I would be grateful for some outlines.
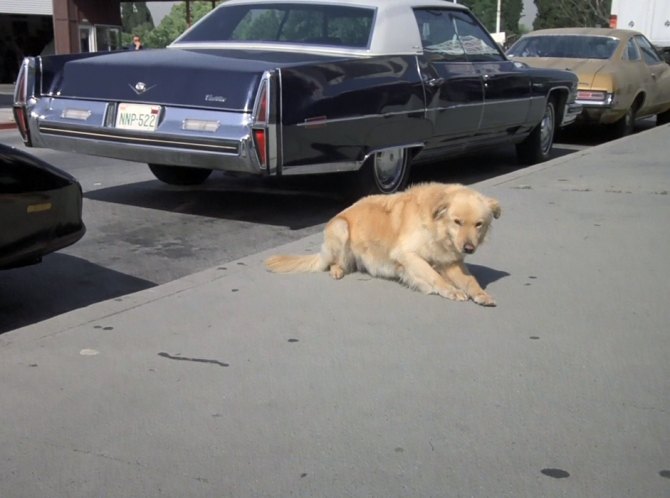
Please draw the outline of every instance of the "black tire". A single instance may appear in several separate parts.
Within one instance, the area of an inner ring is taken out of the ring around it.
[[[389,194],[403,190],[407,185],[410,174],[411,152],[405,148],[399,147],[376,152],[367,159],[359,171],[355,173],[353,180],[352,193],[356,198],[374,194]]]
[[[176,166],[149,164],[148,166],[157,179],[167,184],[184,186],[189,185],[198,185],[204,182],[210,176],[212,169],[187,167],[181,166]]]
[[[656,118],[656,125],[659,126],[664,125],[670,123],[670,110],[669,110],[662,113],[659,113]]]
[[[611,131],[613,139],[624,137],[630,135],[634,132],[636,115],[636,111],[635,107],[630,107],[626,112],[626,114],[620,119],[611,125]]]
[[[556,120],[555,105],[553,100],[549,99],[547,102],[544,115],[541,121],[524,141],[516,145],[516,149],[518,161],[522,164],[533,164],[545,161],[549,159],[553,145],[556,133]]]

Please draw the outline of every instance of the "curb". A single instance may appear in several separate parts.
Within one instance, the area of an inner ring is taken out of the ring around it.
[[[15,129],[17,126],[13,114],[12,107],[4,105],[0,107],[0,130]]]
[[[288,252],[300,251],[309,239],[313,239],[316,247],[320,246],[323,232],[319,232],[257,253],[250,254],[221,265],[214,266],[160,285],[122,296],[119,298],[93,303],[83,308],[76,309],[14,330],[8,333],[20,332],[25,335],[30,330],[33,338],[42,338],[63,333],[75,328],[140,307],[152,302],[205,285],[222,278],[228,278],[241,270],[234,266],[236,262],[254,260],[261,264],[265,257],[280,250]],[[611,143],[606,143],[577,153],[557,158],[470,185],[479,189],[493,188],[549,168],[558,167],[579,157],[597,153]],[[238,269],[223,273],[219,270],[221,266]]]

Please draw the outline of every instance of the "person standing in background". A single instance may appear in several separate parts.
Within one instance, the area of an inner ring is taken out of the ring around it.
[[[131,50],[139,50],[143,49],[143,46],[141,38],[139,35],[133,35],[133,39],[132,43],[129,47],[128,49]]]

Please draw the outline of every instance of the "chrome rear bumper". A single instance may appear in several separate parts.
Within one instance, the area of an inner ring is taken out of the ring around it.
[[[30,135],[33,146],[139,162],[204,168],[260,174],[264,174],[254,150],[251,135],[251,114],[162,106],[160,124],[154,132],[117,129],[114,124],[116,108],[114,103],[48,97],[40,99],[28,105]],[[214,131],[193,131],[184,129],[186,120],[199,120],[217,123]],[[82,116],[78,118],[68,117],[73,115]]]

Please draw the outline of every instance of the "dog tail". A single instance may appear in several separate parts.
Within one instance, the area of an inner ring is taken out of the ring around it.
[[[265,262],[265,266],[271,271],[277,273],[321,272],[327,270],[327,266],[323,261],[322,257],[320,253],[309,255],[277,255],[269,257]]]

